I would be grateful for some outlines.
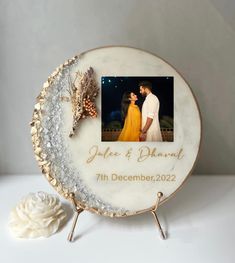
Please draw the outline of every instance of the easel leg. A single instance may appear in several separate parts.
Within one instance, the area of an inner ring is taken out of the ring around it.
[[[78,217],[80,214],[80,213],[84,211],[84,209],[82,208],[78,208],[76,204],[75,199],[74,200],[75,196],[74,193],[71,193],[70,196],[72,200],[75,211],[76,214],[75,214],[72,226],[72,228],[68,236],[68,241],[71,242],[73,241],[73,236],[75,228],[77,223]]]
[[[154,217],[155,220],[158,227],[160,231],[161,237],[162,239],[166,239],[166,235],[163,230],[161,226],[160,222],[157,216],[156,212],[158,208],[160,201],[161,197],[162,199],[163,194],[162,192],[158,192],[157,196],[157,200],[155,205],[153,209],[153,210],[150,211]]]

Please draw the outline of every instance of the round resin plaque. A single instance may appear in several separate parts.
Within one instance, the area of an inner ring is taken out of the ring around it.
[[[103,215],[119,217],[139,214],[151,210],[155,205],[158,191],[163,193],[160,205],[170,198],[183,183],[192,171],[197,159],[201,141],[201,117],[195,98],[189,86],[180,74],[164,60],[153,54],[139,49],[122,46],[109,46],[93,49],[77,55],[60,66],[50,75],[37,99],[31,124],[31,131],[34,150],[38,163],[49,182],[66,198],[70,198],[70,193],[74,193],[76,203],[84,209]]]

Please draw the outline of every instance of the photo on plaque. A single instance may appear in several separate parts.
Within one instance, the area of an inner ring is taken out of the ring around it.
[[[140,77],[136,76],[102,76],[101,81],[101,107],[102,129],[102,141],[135,142],[147,141],[150,142],[170,142],[174,141],[174,77],[170,76],[163,77],[163,76]]]

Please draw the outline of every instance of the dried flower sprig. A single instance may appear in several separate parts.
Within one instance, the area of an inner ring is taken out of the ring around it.
[[[70,100],[72,104],[73,122],[72,129],[68,137],[74,136],[79,125],[81,119],[88,117],[93,117],[91,118],[97,117],[97,111],[95,103],[95,100],[99,92],[99,88],[95,79],[94,75],[94,71],[92,67],[91,67],[84,73],[79,72],[81,71],[77,71],[75,77],[73,81],[71,79],[71,74],[69,74],[69,89],[68,89]],[[62,97],[63,100],[66,100],[65,97]]]

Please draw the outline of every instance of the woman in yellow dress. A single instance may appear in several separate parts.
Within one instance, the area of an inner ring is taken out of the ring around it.
[[[125,92],[123,95],[121,104],[122,116],[125,121],[124,122],[124,126],[118,138],[118,141],[139,141],[141,126],[141,113],[139,109],[138,105],[135,104],[138,99],[136,95],[132,92]]]

